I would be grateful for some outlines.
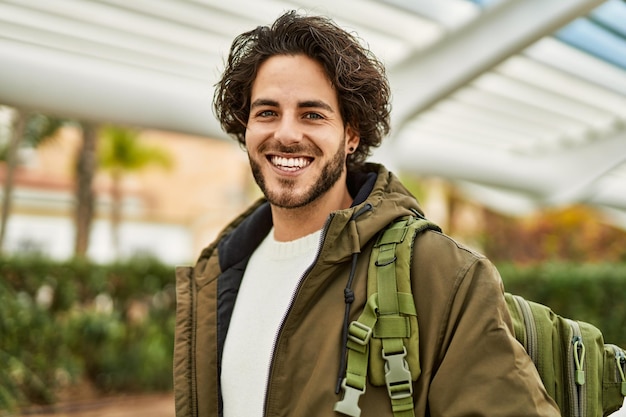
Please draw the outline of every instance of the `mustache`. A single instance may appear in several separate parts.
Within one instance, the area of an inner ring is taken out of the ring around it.
[[[302,154],[316,156],[321,156],[322,154],[321,150],[317,146],[309,144],[297,143],[291,145],[287,145],[277,142],[264,142],[258,149],[260,153],[269,153],[292,154]]]

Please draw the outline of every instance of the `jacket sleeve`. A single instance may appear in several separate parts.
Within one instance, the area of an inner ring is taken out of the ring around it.
[[[447,304],[447,319],[442,322],[440,332],[440,362],[432,377],[428,398],[431,416],[559,416],[558,407],[546,392],[534,365],[522,347],[515,339],[512,332],[512,322],[505,303],[501,278],[495,267],[486,258],[476,256],[457,276]]]

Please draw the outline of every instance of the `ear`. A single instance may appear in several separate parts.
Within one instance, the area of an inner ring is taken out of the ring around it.
[[[349,125],[347,125],[345,131],[345,153],[350,154],[354,153],[360,142],[360,137],[358,133]]]

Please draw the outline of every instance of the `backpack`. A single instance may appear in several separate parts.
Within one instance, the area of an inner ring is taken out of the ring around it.
[[[360,417],[359,398],[364,392],[367,378],[373,386],[387,386],[394,417],[414,417],[412,383],[420,376],[418,323],[410,279],[410,266],[414,239],[417,234],[428,229],[442,232],[439,227],[422,217],[407,216],[396,220],[380,233],[374,245],[368,271],[367,300],[363,313],[348,327],[347,360],[346,373],[342,383],[344,397],[335,404],[335,411],[354,417]],[[593,325],[559,316],[548,307],[505,292],[506,304],[512,318],[515,337],[523,346],[535,365],[548,393],[558,405],[564,417],[588,417],[605,416],[621,408],[626,394],[626,352],[618,346],[604,343],[602,333]]]

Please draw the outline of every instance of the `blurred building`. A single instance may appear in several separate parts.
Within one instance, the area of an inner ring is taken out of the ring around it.
[[[157,146],[171,155],[174,163],[171,169],[150,168],[125,176],[122,186],[123,192],[122,209],[123,219],[120,229],[120,258],[142,255],[154,256],[172,264],[193,262],[203,247],[212,240],[222,227],[257,196],[248,168],[247,157],[236,143],[157,131],[144,131],[138,139],[150,146]],[[5,248],[8,253],[36,252],[59,259],[71,257],[73,253],[75,233],[73,221],[75,200],[74,195],[74,166],[81,139],[79,130],[70,127],[62,129],[55,139],[35,149],[22,150],[20,154],[21,163],[16,172],[12,210],[7,229]],[[112,261],[115,257],[110,219],[111,207],[111,178],[104,172],[98,172],[95,178],[96,210],[89,243],[88,257],[98,262]],[[0,164],[0,177],[4,183],[6,174],[4,164]]]

